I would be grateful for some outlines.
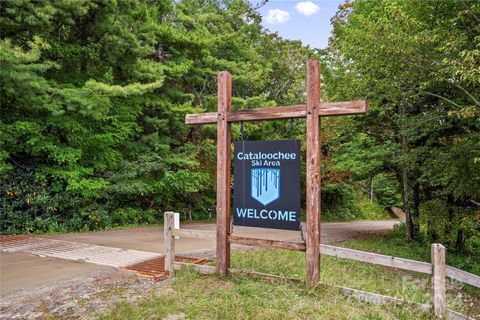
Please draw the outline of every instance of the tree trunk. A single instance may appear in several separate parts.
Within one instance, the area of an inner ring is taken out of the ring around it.
[[[464,253],[465,247],[465,235],[464,230],[460,227],[459,227],[457,232],[456,247],[457,251],[461,253]]]
[[[426,223],[427,235],[430,241],[430,242],[434,243],[438,241],[438,235],[432,222],[432,218],[431,213],[429,210],[427,213],[426,219]],[[428,203],[432,200],[432,190],[428,189],[424,189],[425,203],[429,204]]]
[[[409,204],[408,191],[408,182],[407,171],[406,167],[403,163],[401,167],[402,173],[402,186],[403,208],[404,213],[405,211],[406,217],[406,239],[409,241],[413,239],[413,226],[411,217],[410,212]]]
[[[418,239],[420,231],[419,232],[420,216],[419,208],[420,202],[420,187],[418,182],[415,182],[414,186],[413,187],[413,208],[411,216],[412,224],[412,238],[414,239]]]
[[[402,185],[403,209],[406,215],[406,239],[409,241],[413,239],[414,232],[413,229],[413,225],[410,212],[408,190],[408,174],[406,162],[404,158],[401,165]],[[408,145],[407,140],[403,131],[403,124],[401,124],[401,128],[400,133],[401,138],[402,156],[405,157],[408,152]],[[405,117],[405,107],[402,103],[399,108],[400,113],[402,117],[402,122]]]
[[[453,208],[454,201],[453,197],[451,194],[447,195],[447,204],[446,202],[447,207],[447,211],[448,215],[447,216],[447,220],[445,226],[445,237],[447,242],[451,245],[454,243],[453,237],[454,225],[454,206]]]
[[[374,192],[374,177],[371,178],[370,193],[370,202],[373,202]]]

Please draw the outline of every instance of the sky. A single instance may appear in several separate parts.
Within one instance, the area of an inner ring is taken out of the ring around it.
[[[339,5],[345,0],[301,0],[297,1],[291,0],[271,0],[259,10],[263,18],[263,26],[273,32],[277,32],[284,38],[294,40],[301,40],[303,44],[307,44],[314,48],[325,48],[328,44],[328,40],[331,30],[330,20],[335,14]]]

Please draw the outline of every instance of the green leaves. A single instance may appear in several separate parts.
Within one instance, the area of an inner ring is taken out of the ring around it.
[[[177,2],[166,0],[149,1],[131,0],[118,1],[104,0],[86,1],[46,0],[39,3],[28,1],[2,1],[0,50],[2,103],[0,129],[0,173],[7,186],[18,176],[28,175],[27,185],[34,189],[42,183],[42,202],[36,202],[32,210],[25,210],[34,200],[0,193],[6,204],[8,215],[4,229],[19,231],[47,230],[48,226],[81,229],[108,227],[121,221],[139,223],[152,220],[158,211],[191,209],[200,216],[215,203],[216,130],[212,127],[189,127],[184,124],[185,113],[216,110],[217,97],[216,78],[218,72],[228,69],[234,76],[234,108],[238,109],[299,103],[304,99],[305,61],[317,55],[297,41],[285,40],[263,29],[260,15],[245,1],[206,1],[188,0]],[[302,134],[303,125],[287,130],[289,123],[252,123],[245,127],[245,138],[283,138]],[[138,217],[145,212],[156,212],[144,220]],[[60,195],[68,203],[64,204],[56,200]],[[26,212],[18,221],[11,217]],[[233,134],[238,138],[240,133],[235,125]]]
[[[338,170],[348,171],[352,173],[355,179],[368,179],[384,171],[392,157],[397,152],[396,147],[392,142],[387,142],[383,144],[377,144],[372,138],[372,137],[364,133],[359,133],[349,141],[343,144],[342,145],[338,156],[333,159],[336,164],[335,168]]]
[[[422,211],[418,208],[436,198],[443,199],[442,205],[451,209],[460,207],[468,211],[473,204],[468,199],[480,199],[480,182],[477,178],[480,168],[476,162],[480,140],[479,111],[480,84],[478,75],[479,23],[480,6],[474,1],[425,2],[421,1],[400,2],[392,0],[384,0],[376,3],[369,1],[355,1],[352,6],[345,7],[337,13],[331,45],[326,54],[332,70],[326,80],[326,92],[331,99],[364,97],[370,101],[371,109],[369,115],[357,121],[350,131],[346,130],[343,136],[354,139],[340,146],[341,154],[336,164],[345,170],[349,168],[357,180],[379,171],[401,177],[404,206],[414,218],[414,225],[422,215],[438,216],[434,209]],[[457,223],[451,214],[443,218],[438,215],[441,228],[425,223],[431,238],[435,241],[435,231]],[[464,229],[460,228],[455,236],[449,235],[448,241],[454,242],[458,239],[457,249],[463,250]]]
[[[81,197],[86,204],[92,201],[99,201],[109,183],[104,177],[106,170],[116,170],[122,159],[121,146],[138,134],[139,126],[136,121],[142,109],[137,103],[138,97],[148,95],[162,87],[164,79],[163,69],[148,59],[153,51],[153,37],[146,41],[145,34],[155,33],[151,23],[156,17],[146,11],[147,5],[132,1],[121,6],[112,1],[88,2],[46,1],[34,7],[31,2],[7,2],[1,4],[7,14],[2,15],[1,64],[0,68],[2,105],[1,111],[0,170],[7,182],[14,177],[16,172],[26,171],[31,173],[35,182],[48,186],[45,197],[53,197],[57,194],[64,193],[72,198]],[[6,210],[14,214],[19,206],[11,204]],[[137,77],[130,77],[129,73],[138,66]],[[145,18],[139,25],[133,16]],[[127,21],[134,23],[138,26],[133,30]],[[69,214],[67,209],[64,213],[57,211],[60,216]],[[32,27],[27,33],[20,30]],[[44,215],[41,210],[36,214]]]

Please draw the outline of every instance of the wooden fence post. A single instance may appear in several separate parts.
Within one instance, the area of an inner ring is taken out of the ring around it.
[[[432,274],[432,293],[433,307],[435,316],[440,317],[444,317],[446,310],[446,284],[445,279],[446,275],[445,254],[445,247],[440,244],[432,244],[431,248]]]
[[[316,60],[309,60],[307,64],[307,100],[306,109],[307,113],[306,118],[306,212],[306,281],[308,285],[316,285],[320,280],[320,235],[321,195],[320,191],[321,187],[321,154],[320,117],[319,113],[320,101],[320,63]]]
[[[217,271],[219,274],[226,275],[230,266],[230,245],[228,242],[228,236],[230,232],[230,183],[231,179],[230,175],[231,165],[231,123],[228,122],[227,113],[231,110],[232,90],[232,78],[229,72],[224,71],[218,74],[218,102],[217,125],[217,195],[216,199],[217,210],[216,208],[217,218],[216,228],[217,234],[216,254],[217,260]]]
[[[174,223],[174,212],[164,212],[164,233],[165,253],[164,268],[167,273],[169,277],[173,277],[174,273],[175,251],[175,240],[173,235]]]

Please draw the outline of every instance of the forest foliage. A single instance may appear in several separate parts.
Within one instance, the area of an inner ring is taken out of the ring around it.
[[[432,241],[445,243],[449,248],[461,251],[480,252],[480,44],[480,3],[476,1],[404,1],[384,0],[379,2],[369,1],[357,1],[343,5],[332,20],[334,28],[328,51],[324,57],[332,71],[328,76],[326,89],[330,99],[348,99],[360,96],[369,101],[372,110],[364,117],[349,120],[347,128],[342,134],[345,142],[340,148],[339,166],[360,178],[379,174],[395,176],[399,183],[403,206],[407,214],[407,239],[420,239],[423,233]]]
[[[305,63],[314,57],[322,61],[322,96],[325,101],[367,99],[372,107],[368,115],[349,118],[330,118],[322,120],[322,207],[327,219],[351,219],[392,206],[403,206],[408,213],[407,232],[411,240],[426,234],[430,240],[443,242],[460,251],[475,252],[480,251],[480,116],[480,5],[474,1],[357,1],[342,4],[332,21],[334,28],[328,49],[313,49],[297,41],[286,40],[262,27],[258,5],[241,0],[105,0],[83,1],[51,0],[5,0],[0,3],[0,100],[0,229],[6,233],[90,230],[130,224],[160,222],[163,211],[193,212],[193,218],[206,218],[208,209],[215,206],[216,127],[212,125],[190,127],[184,124],[184,114],[216,110],[216,74],[227,69],[233,76],[233,109],[302,103],[305,99]],[[284,139],[297,138],[304,142],[305,124],[303,120],[240,123],[233,126],[233,140]],[[372,189],[375,201],[371,204],[368,198]]]

